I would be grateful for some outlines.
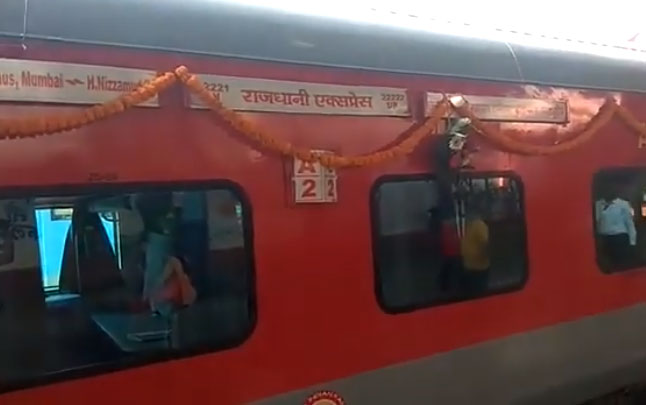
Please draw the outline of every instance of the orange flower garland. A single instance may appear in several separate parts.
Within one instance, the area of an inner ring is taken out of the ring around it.
[[[77,112],[33,118],[0,119],[0,139],[31,137],[72,130],[109,117],[148,100],[172,85],[176,80],[176,76],[171,72],[165,73],[127,93],[105,103],[86,108]]]
[[[508,151],[526,155],[550,155],[571,150],[587,142],[616,116],[617,116],[639,135],[639,147],[646,146],[646,125],[635,118],[631,112],[611,99],[607,100],[597,113],[580,132],[568,134],[566,141],[553,145],[533,145],[521,141],[488,127],[472,111],[467,104],[460,106],[451,105],[445,98],[433,107],[429,118],[408,136],[393,146],[373,153],[357,156],[346,156],[334,154],[322,154],[314,152],[310,149],[298,147],[264,132],[238,113],[224,107],[217,97],[203,86],[195,75],[191,74],[186,67],[180,66],[173,72],[164,73],[152,80],[141,85],[132,91],[108,102],[90,107],[78,112],[34,118],[0,119],[0,139],[7,139],[31,137],[72,130],[120,113],[155,96],[172,85],[179,79],[188,89],[199,97],[207,106],[234,129],[251,140],[267,149],[285,156],[294,157],[307,161],[317,161],[327,167],[336,168],[359,167],[383,163],[412,153],[424,138],[434,133],[441,120],[451,107],[460,116],[470,118],[475,129],[491,142]]]
[[[614,100],[608,99],[586,125],[584,129],[578,133],[574,133],[565,135],[568,141],[553,145],[534,145],[526,143],[510,137],[500,132],[490,128],[475,116],[470,108],[466,105],[458,107],[454,106],[454,110],[461,116],[470,118],[472,122],[473,127],[486,138],[506,151],[514,152],[520,154],[537,156],[540,155],[550,155],[565,152],[573,149],[587,142],[602,128],[610,122],[616,112],[621,111],[634,119],[634,117],[622,107],[617,105]],[[619,115],[625,120],[624,115]],[[642,127],[645,133],[646,128]]]
[[[287,142],[265,133],[239,114],[224,107],[217,97],[203,86],[195,75],[189,73],[186,67],[178,67],[175,72],[179,79],[208,106],[211,110],[215,112],[233,128],[253,141],[272,151],[286,156],[295,157],[305,161],[317,161],[326,167],[335,168],[360,167],[377,164],[404,156],[411,153],[424,138],[433,132],[448,110],[448,102],[444,100],[434,107],[430,117],[408,137],[397,144],[387,149],[369,154],[358,156],[344,156],[333,154],[320,154],[313,152],[309,149],[298,148]]]

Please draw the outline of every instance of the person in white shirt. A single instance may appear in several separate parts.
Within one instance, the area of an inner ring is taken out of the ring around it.
[[[616,192],[610,192],[602,199],[596,202],[595,215],[597,231],[600,237],[601,247],[606,260],[615,268],[623,268],[630,267],[632,260],[634,247],[636,246],[637,235],[633,215],[633,211],[629,202],[620,198]]]

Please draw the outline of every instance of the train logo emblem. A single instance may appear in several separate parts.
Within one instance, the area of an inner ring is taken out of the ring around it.
[[[320,391],[315,393],[310,396],[305,400],[304,405],[345,405],[345,401],[343,400],[341,396],[334,392],[330,391]]]

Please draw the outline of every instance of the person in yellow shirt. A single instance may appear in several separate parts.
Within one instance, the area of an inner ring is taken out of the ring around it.
[[[472,204],[467,214],[467,221],[464,234],[461,243],[461,252],[463,272],[463,286],[464,292],[468,295],[477,295],[482,294],[487,291],[490,265],[489,246],[489,229],[487,225],[480,215],[480,204]]]

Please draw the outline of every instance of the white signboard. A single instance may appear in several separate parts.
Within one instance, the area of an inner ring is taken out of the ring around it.
[[[331,203],[337,201],[337,176],[335,170],[324,167],[319,162],[311,163],[295,158],[293,164],[293,176],[295,199],[295,203]]]
[[[563,124],[568,122],[568,107],[567,102],[562,101],[538,99],[479,96],[474,96],[464,95],[464,99],[468,102],[471,109],[478,118],[485,121],[496,121]],[[442,99],[445,95],[438,93],[427,93],[426,104],[426,113],[429,114],[432,106]]]
[[[155,78],[157,72],[145,70],[112,67],[23,60],[0,59],[0,101],[40,102],[49,103],[96,104],[111,100],[124,93],[131,91],[144,82]],[[157,106],[159,102],[156,95],[148,101],[139,105],[148,106]]]
[[[332,85],[223,76],[207,75],[199,75],[205,87],[216,94],[224,106],[235,110],[292,113],[351,115],[380,116],[399,116],[404,117],[410,115],[407,95],[404,89],[383,88],[377,87]],[[206,108],[199,99],[192,94],[189,99],[190,108]]]

